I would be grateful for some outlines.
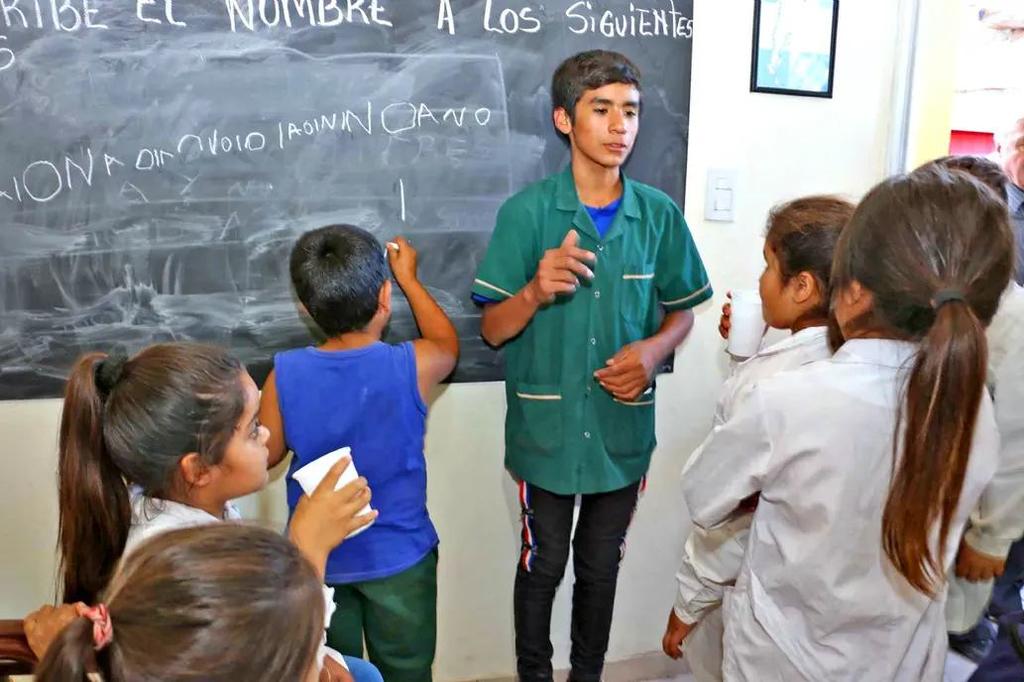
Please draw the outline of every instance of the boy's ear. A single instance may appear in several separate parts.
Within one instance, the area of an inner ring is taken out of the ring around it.
[[[391,313],[392,283],[390,279],[386,279],[382,285],[378,295],[378,310],[385,313]]]
[[[204,463],[198,453],[194,452],[187,454],[179,460],[179,470],[183,480],[188,486],[197,488],[206,486],[211,482],[212,478],[211,468]]]
[[[568,136],[572,131],[572,120],[565,108],[558,107],[553,110],[553,119],[556,129],[563,134]]]

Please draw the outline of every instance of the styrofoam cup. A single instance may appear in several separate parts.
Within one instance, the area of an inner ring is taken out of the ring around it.
[[[312,495],[322,480],[336,463],[344,457],[350,457],[350,463],[342,473],[335,487],[336,491],[357,479],[359,475],[352,457],[350,447],[343,447],[326,454],[314,460],[293,473],[291,477],[299,483],[306,495]],[[372,522],[348,534],[347,538],[355,537],[374,524]],[[370,514],[373,510],[368,502],[356,515]]]
[[[759,349],[765,329],[760,296],[757,290],[740,290],[732,292],[732,299],[729,334],[727,350],[733,356],[739,358],[747,358],[753,356]]]

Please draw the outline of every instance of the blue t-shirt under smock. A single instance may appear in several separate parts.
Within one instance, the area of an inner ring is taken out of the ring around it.
[[[371,505],[380,515],[370,529],[346,541],[328,557],[325,582],[338,585],[393,576],[416,564],[437,546],[439,540],[426,508],[426,465],[424,455],[424,438],[427,409],[419,392],[414,351],[411,341],[396,346],[379,342],[354,350],[326,351],[310,347],[275,354],[275,381],[286,443],[295,452],[287,476],[288,513],[292,514],[303,491],[291,474],[315,459],[341,447],[352,447],[352,458],[360,475],[366,478],[372,491]]]
[[[620,198],[603,207],[595,207],[587,206],[585,207],[593,222],[599,236],[603,239],[605,234],[610,227],[615,217],[622,202],[622,196]]]

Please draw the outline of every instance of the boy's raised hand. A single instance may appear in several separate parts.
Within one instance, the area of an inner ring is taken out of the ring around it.
[[[371,493],[366,479],[361,477],[338,490],[334,489],[342,473],[350,465],[351,459],[346,457],[338,461],[328,472],[311,495],[303,495],[297,505],[289,526],[289,536],[298,549],[308,558],[322,577],[325,567],[327,555],[351,533],[371,523],[379,515],[376,510],[364,515],[357,514],[371,500]]]
[[[400,287],[405,282],[415,281],[417,277],[417,253],[408,240],[403,237],[399,236],[386,246],[389,264]],[[392,244],[398,247],[397,250]]]
[[[549,304],[560,294],[570,294],[576,291],[580,277],[593,278],[593,273],[586,264],[597,261],[594,253],[578,247],[579,235],[575,230],[569,230],[559,247],[546,250],[538,265],[537,271],[527,288],[539,304]]]

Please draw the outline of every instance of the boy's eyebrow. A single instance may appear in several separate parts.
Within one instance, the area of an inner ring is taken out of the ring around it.
[[[615,104],[612,100],[600,97],[595,97],[590,103],[594,105],[611,106]],[[633,107],[635,108],[639,106],[639,100],[627,100],[621,103],[623,107]]]

